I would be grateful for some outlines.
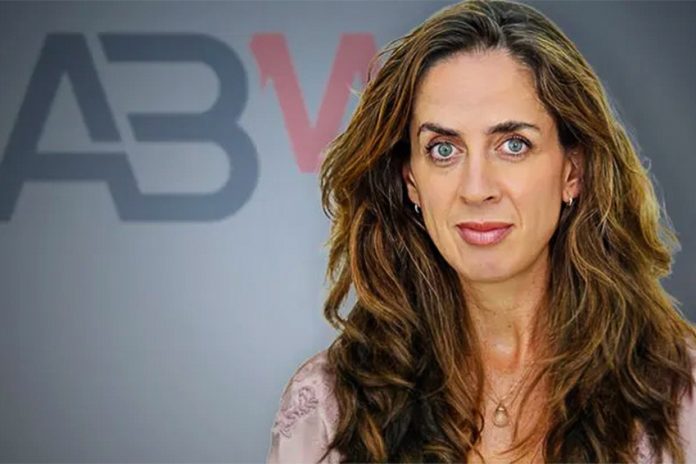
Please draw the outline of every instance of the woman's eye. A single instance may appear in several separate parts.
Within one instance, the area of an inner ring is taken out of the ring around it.
[[[523,154],[525,152],[525,148],[529,149],[531,146],[531,144],[525,140],[519,137],[514,137],[504,141],[503,145],[507,144],[508,149],[507,153],[516,156]]]
[[[447,142],[438,142],[427,145],[426,150],[427,154],[436,162],[445,162],[451,158],[454,152],[454,147],[451,143]]]

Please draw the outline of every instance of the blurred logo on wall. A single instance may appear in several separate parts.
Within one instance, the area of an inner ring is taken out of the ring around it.
[[[261,176],[256,144],[238,122],[249,101],[250,70],[245,68],[238,54],[224,42],[210,35],[189,33],[99,33],[98,42],[108,63],[133,63],[147,65],[159,63],[198,63],[206,66],[219,81],[219,92],[213,104],[203,112],[149,113],[127,113],[127,121],[135,141],[145,143],[211,143],[219,146],[228,158],[230,169],[224,184],[217,191],[201,193],[144,193],[138,187],[134,173],[125,151],[98,152],[94,153],[39,150],[39,142],[62,78],[69,80],[91,142],[123,143],[123,138],[117,127],[114,110],[108,103],[108,89],[103,84],[86,36],[80,33],[49,33],[45,38],[0,162],[0,221],[11,220],[24,184],[34,180],[63,182],[100,181],[106,184],[120,219],[124,221],[217,221],[233,215],[249,200]],[[346,33],[341,36],[317,115],[311,122],[284,35],[279,33],[260,33],[252,35],[249,45],[257,67],[258,84],[263,88],[273,82],[290,146],[299,172],[312,174],[317,170],[323,148],[340,130],[341,120],[349,101],[353,81],[358,76],[365,82],[370,61],[377,49],[372,34]]]

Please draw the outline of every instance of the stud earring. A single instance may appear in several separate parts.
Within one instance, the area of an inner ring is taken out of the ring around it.
[[[414,202],[414,209],[416,213],[416,214],[420,214],[421,213],[421,209],[418,204],[415,204]]]
[[[570,197],[567,203],[566,203],[568,207],[571,207],[573,202],[573,197]]]

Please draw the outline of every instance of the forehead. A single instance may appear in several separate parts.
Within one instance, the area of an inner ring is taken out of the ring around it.
[[[416,92],[411,125],[412,130],[423,121],[434,121],[463,129],[468,128],[474,130],[480,127],[487,127],[501,121],[511,119],[533,121],[542,127],[552,123],[550,116],[537,96],[532,72],[502,49],[483,52],[459,53],[438,62],[427,71],[419,84]]]

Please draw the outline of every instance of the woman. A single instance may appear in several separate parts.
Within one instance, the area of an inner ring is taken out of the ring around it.
[[[332,345],[300,366],[285,388],[272,434],[268,462],[413,462],[654,462],[696,462],[696,407],[692,398],[696,375],[696,331],[662,287],[659,279],[669,274],[676,237],[667,225],[647,174],[623,127],[612,113],[597,76],[572,43],[550,21],[528,5],[498,1],[469,1],[444,9],[382,52],[387,59],[367,84],[348,128],[330,144],[320,174],[324,209],[332,220],[328,272],[332,285],[324,309],[326,318],[342,332]],[[352,286],[357,301],[345,319],[338,312]]]

